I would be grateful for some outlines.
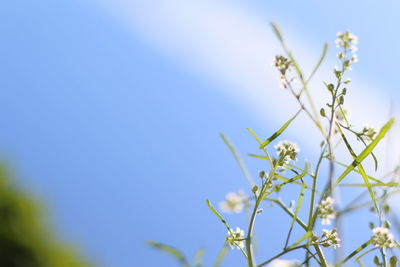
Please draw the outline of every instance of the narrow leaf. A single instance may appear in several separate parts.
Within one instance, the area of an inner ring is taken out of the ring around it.
[[[391,257],[389,263],[390,261],[390,267],[396,267],[397,265],[397,263],[398,261],[396,256],[393,256]]]
[[[247,129],[253,136],[257,141],[260,145],[262,142],[260,139],[252,129],[248,128]]]
[[[375,139],[361,152],[347,169],[341,174],[336,183],[338,184],[339,183],[360,163],[369,155],[379,142],[386,134],[393,125],[395,120],[392,118],[383,126]]]
[[[215,208],[214,208],[209,200],[206,200],[207,205],[210,210],[216,215],[225,226],[228,230],[230,232],[232,231],[230,227],[229,226],[226,221]]]
[[[379,214],[379,208],[375,195],[369,182],[369,179],[361,163],[359,163],[357,167],[362,177],[370,195],[376,209]],[[351,147],[341,128],[339,124],[337,124],[337,127],[339,131],[346,146],[354,160],[356,160],[357,157],[354,151]]]
[[[291,223],[288,234],[286,239],[285,248],[286,248],[289,242],[290,236],[292,232],[294,225],[295,222],[298,216],[298,214],[303,202],[305,189],[306,185],[303,180],[301,189],[297,203],[296,209],[293,217]],[[301,242],[302,240],[298,243],[293,244],[293,246],[295,246]],[[307,238],[306,236],[305,238]]]
[[[207,205],[212,212],[216,215],[225,226],[228,230],[228,231],[231,235],[233,233],[231,228],[229,226],[225,219],[221,216],[219,212],[214,209],[216,208],[214,208],[209,200],[206,200]],[[245,251],[239,246],[237,246],[244,256],[247,260],[247,255]],[[237,245],[235,241],[234,243]]]
[[[281,33],[279,28],[278,27],[276,23],[272,22],[270,24],[273,29],[274,32],[277,37],[281,43],[284,43],[283,37]]]
[[[158,242],[153,241],[149,241],[146,243],[152,247],[160,250],[168,254],[178,260],[184,267],[188,267],[190,266],[187,260],[183,254],[182,252],[171,246],[163,244]]]
[[[340,263],[339,264],[338,266],[341,266],[346,262],[357,254],[371,243],[371,240],[368,240],[368,241],[364,243],[351,253]]]
[[[288,249],[295,247],[298,245],[306,239],[312,236],[312,232],[307,232],[295,242],[291,245]]]
[[[274,140],[282,134],[282,133],[289,125],[297,116],[301,111],[300,109],[293,117],[289,120],[276,132],[272,135],[265,141],[260,145],[260,149],[263,149],[265,147]]]
[[[265,156],[258,155],[249,153],[248,156],[255,158],[256,158],[269,161],[271,159]]]
[[[263,150],[266,156],[265,158],[270,164],[271,168],[275,167],[272,165],[274,165],[273,160],[269,155],[267,148],[263,148]],[[248,128],[247,129],[253,136],[257,141],[261,146],[262,142],[260,139],[255,133],[252,129]]]
[[[304,170],[303,170],[301,174],[295,176],[289,179],[286,179],[286,181],[278,185],[281,187],[289,183],[295,182],[297,180],[302,178],[307,175],[308,171],[308,164],[305,164]],[[282,178],[283,178],[285,177],[279,176],[277,177]]]
[[[195,267],[201,267],[203,266],[202,259],[205,253],[205,250],[203,249],[198,249],[196,252],[194,257]]]
[[[380,180],[371,176],[368,176],[369,179],[378,183],[383,184],[385,183]],[[347,165],[338,161],[335,160],[335,164],[336,163],[346,168],[350,167],[348,166],[350,165]],[[352,170],[358,173],[361,173],[356,169],[354,169]]]
[[[220,265],[222,262],[228,250],[228,246],[226,245],[225,244],[219,253],[215,262],[213,265],[213,267],[220,267]]]
[[[312,72],[307,80],[307,84],[310,81],[319,68],[325,57],[328,49],[328,44],[326,43],[325,42],[322,53],[317,63]]]
[[[237,151],[234,147],[230,142],[229,140],[224,134],[220,133],[220,135],[225,144],[227,145],[234,157],[243,173],[251,187],[255,186],[254,185],[254,182],[249,172],[246,167],[245,163],[244,162],[239,155]]]
[[[396,187],[400,186],[400,184],[395,182],[390,182],[392,183],[378,183],[370,184],[371,187]],[[355,187],[366,187],[366,184],[341,184],[338,186]]]

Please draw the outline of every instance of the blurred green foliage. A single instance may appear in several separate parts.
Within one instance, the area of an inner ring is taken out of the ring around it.
[[[79,257],[72,247],[60,243],[49,228],[42,209],[35,199],[18,189],[13,183],[9,170],[2,164],[0,164],[0,267],[87,267],[91,265]]]

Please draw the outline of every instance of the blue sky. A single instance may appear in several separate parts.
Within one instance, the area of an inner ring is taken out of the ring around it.
[[[256,152],[256,144],[244,128],[249,127],[266,137],[289,117],[293,109],[287,95],[277,86],[276,75],[270,67],[271,55],[281,52],[267,24],[271,19],[279,23],[307,67],[310,63],[308,57],[317,59],[323,42],[333,42],[337,31],[351,29],[360,39],[360,60],[352,74],[355,89],[349,96],[353,98],[355,121],[365,121],[367,117],[381,124],[387,117],[389,100],[399,98],[396,64],[400,59],[396,49],[399,39],[397,32],[399,4],[394,1],[354,3],[338,1],[323,4],[319,1],[290,2],[240,1],[132,1],[86,0],[54,1],[44,0],[39,2],[3,1],[0,5],[0,89],[0,124],[0,153],[17,175],[19,184],[46,202],[56,229],[62,238],[75,245],[99,266],[174,266],[174,261],[146,247],[144,241],[151,239],[175,245],[191,256],[198,247],[206,247],[206,262],[210,263],[223,243],[225,230],[206,208],[205,199],[218,203],[227,192],[246,187],[246,181],[217,134],[225,132],[242,153]],[[300,133],[290,130],[286,137],[306,146],[312,143],[307,132]],[[278,237],[277,231],[259,230],[265,238],[265,246]],[[334,49],[331,45],[330,57],[321,75],[329,78],[330,63],[334,63]],[[236,251],[228,254],[226,266],[233,266],[241,256]],[[262,166],[260,162],[248,158],[247,162],[254,175]],[[244,225],[243,219],[227,216],[235,224]],[[282,219],[279,212],[271,211],[271,218]],[[305,155],[311,155],[312,148],[301,148]],[[374,104],[374,108],[362,109],[365,104]],[[279,229],[287,229],[281,225],[272,224]]]

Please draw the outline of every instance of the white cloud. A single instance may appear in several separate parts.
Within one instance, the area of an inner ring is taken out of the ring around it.
[[[184,0],[133,1],[123,0],[88,0],[100,5],[125,26],[142,35],[148,43],[166,54],[181,64],[183,68],[190,70],[205,78],[210,79],[220,84],[220,88],[235,99],[264,123],[273,123],[277,125],[287,119],[296,109],[295,101],[283,90],[278,87],[277,74],[270,66],[273,56],[281,51],[278,41],[274,36],[268,24],[268,19],[244,7],[221,1]],[[388,97],[384,96],[379,92],[363,77],[352,77],[355,82],[349,91],[348,101],[355,124],[360,125],[367,121],[380,126],[388,117]],[[321,48],[320,44],[308,44],[304,39],[300,38],[297,31],[285,32],[285,36],[289,36],[293,47],[300,55],[300,62],[305,62],[305,69],[310,70],[318,58]],[[322,78],[329,81],[333,79],[330,67],[323,67],[320,71],[323,77],[313,81],[313,93],[320,107],[326,102],[327,96],[322,84]],[[316,133],[304,128],[303,132],[305,139],[311,142],[316,138],[309,138]],[[328,60],[327,66],[333,66],[334,60]]]

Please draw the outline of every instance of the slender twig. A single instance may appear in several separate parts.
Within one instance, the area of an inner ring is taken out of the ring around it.
[[[305,245],[300,245],[302,246],[291,247],[293,248],[288,248],[284,250],[280,253],[279,253],[266,261],[258,265],[257,266],[257,267],[261,267],[266,265],[272,261],[289,252],[295,250],[302,248],[305,248]]]

